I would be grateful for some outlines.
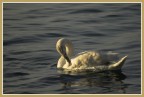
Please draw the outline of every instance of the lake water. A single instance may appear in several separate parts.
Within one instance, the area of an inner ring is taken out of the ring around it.
[[[3,93],[6,94],[140,94],[141,92],[141,3],[68,3],[54,3],[56,4],[50,3],[4,3],[3,5]],[[59,38],[66,38],[71,40],[74,44],[75,54],[86,50],[90,50],[113,51],[119,53],[121,57],[127,55],[129,56],[123,67],[121,72],[106,71],[104,72],[95,72],[79,74],[72,75],[61,72],[56,68],[57,61],[60,56],[57,52],[55,48],[56,43]]]

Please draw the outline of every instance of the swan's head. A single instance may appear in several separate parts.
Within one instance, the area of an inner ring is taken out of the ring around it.
[[[70,50],[71,46],[70,48],[71,42],[69,40],[62,38],[58,40],[56,44],[56,48],[60,55],[64,57],[69,64],[71,64],[71,60],[69,59],[70,55]]]

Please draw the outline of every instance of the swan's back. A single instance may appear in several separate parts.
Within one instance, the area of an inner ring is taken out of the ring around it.
[[[104,65],[108,65],[109,60],[107,58],[108,56],[103,54],[99,52],[91,51],[87,51],[82,53],[81,53],[76,56],[76,57],[71,59],[72,65],[68,68],[72,68],[70,69],[74,68],[85,69],[89,67],[99,66]]]

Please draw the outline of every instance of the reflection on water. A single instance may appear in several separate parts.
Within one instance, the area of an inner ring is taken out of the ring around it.
[[[93,72],[93,73],[82,74],[81,76],[79,75],[71,75],[71,76],[66,74],[66,75],[64,74],[60,75],[60,79],[62,79],[61,82],[63,85],[62,90],[63,90],[67,93],[72,93],[69,91],[77,89],[75,88],[78,87],[82,87],[80,88],[87,86],[85,87],[94,88],[92,87],[102,88],[102,92],[103,91],[102,93],[107,92],[112,93],[112,92],[115,93],[112,91],[121,91],[118,93],[127,93],[124,91],[126,91],[125,89],[126,87],[124,83],[123,84],[123,80],[127,77],[120,71],[107,71],[105,72],[97,73]],[[96,93],[96,92],[97,91],[93,90],[92,91]],[[97,92],[97,93],[101,93],[101,92]],[[106,91],[104,90],[107,89]],[[68,80],[65,80],[66,79]]]

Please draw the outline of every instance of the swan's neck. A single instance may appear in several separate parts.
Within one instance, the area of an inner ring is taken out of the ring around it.
[[[74,49],[73,51],[73,46],[71,42],[65,44],[66,52],[69,58],[71,58],[73,55]]]
[[[68,63],[69,63],[68,66],[71,65],[70,62],[71,58],[73,55],[73,46],[71,41],[67,39],[62,39],[64,38],[61,39],[57,42],[56,47],[57,51],[59,52],[61,56],[59,60],[58,61],[57,67],[60,68],[62,68],[66,66],[67,64]]]
[[[71,59],[73,55],[73,47],[72,43],[67,43],[69,44],[65,44],[66,52],[66,53],[70,60],[71,60]],[[61,56],[58,61],[58,65],[57,66],[58,68],[69,67],[70,65],[63,56]]]

